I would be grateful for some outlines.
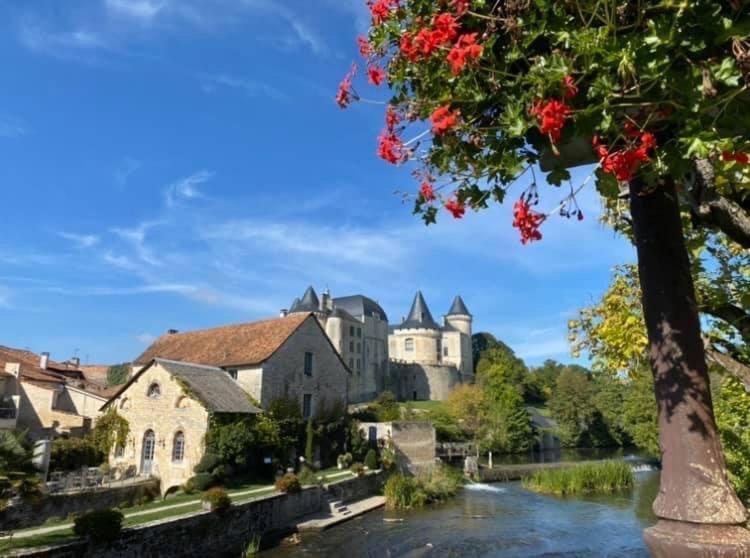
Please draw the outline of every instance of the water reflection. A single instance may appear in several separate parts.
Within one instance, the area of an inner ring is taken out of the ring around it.
[[[458,497],[444,505],[413,512],[398,512],[376,511],[320,534],[304,535],[300,545],[284,545],[263,553],[263,558],[320,557],[479,557],[488,558],[581,557],[644,558],[648,556],[641,538],[641,529],[656,522],[650,508],[658,486],[658,472],[645,472],[636,474],[637,481],[634,489],[613,495],[578,498],[555,498],[527,492],[517,482],[492,485],[500,490],[475,487],[462,491]],[[386,523],[385,517],[396,521]]]

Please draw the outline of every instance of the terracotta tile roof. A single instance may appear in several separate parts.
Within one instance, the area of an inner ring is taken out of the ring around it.
[[[145,365],[157,358],[221,367],[236,365],[255,365],[263,362],[272,356],[306,319],[314,319],[310,313],[302,313],[274,319],[174,334],[167,334],[160,337],[141,355],[136,360],[136,364]]]
[[[40,356],[30,351],[0,346],[0,370],[5,370],[6,363],[19,363],[21,366],[21,380],[28,381],[39,386],[54,389],[57,384],[64,383],[64,378],[54,372],[43,370],[40,366]]]
[[[110,365],[81,365],[79,368],[85,379],[89,382],[106,385],[107,379],[107,375]]]

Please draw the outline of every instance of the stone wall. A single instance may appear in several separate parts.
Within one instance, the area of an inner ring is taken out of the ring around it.
[[[398,388],[397,398],[405,401],[414,400],[446,400],[453,389],[458,385],[464,382],[463,376],[454,365],[428,365],[413,363],[391,362],[390,370]]]
[[[326,505],[326,487],[311,487],[297,494],[281,494],[232,507],[226,512],[221,514],[205,512],[171,520],[162,520],[131,529],[125,529],[117,542],[105,547],[90,548],[85,542],[78,542],[47,548],[18,552],[17,556],[36,557],[75,558],[83,557],[128,558],[136,556],[168,557],[172,556],[193,557],[236,557],[242,554],[248,542],[254,537],[288,532],[293,529],[300,518],[321,511]],[[329,485],[327,490],[338,498],[350,494],[358,497],[373,493],[378,488],[378,474]]]
[[[368,423],[363,422],[358,425],[368,440],[372,440],[373,434],[381,446],[388,437],[392,440],[396,451],[397,468],[402,471],[415,473],[422,469],[433,467],[435,462],[437,446],[436,441],[436,431],[431,422],[416,422],[399,421],[395,422]]]
[[[124,502],[134,503],[148,494],[159,496],[159,481],[155,479],[149,479],[142,482],[114,488],[107,488],[74,493],[65,493],[49,495],[35,504],[24,504],[8,506],[4,511],[0,511],[0,525],[5,529],[17,529],[40,525],[50,518],[65,518],[72,513],[79,513],[101,508],[116,507]]]

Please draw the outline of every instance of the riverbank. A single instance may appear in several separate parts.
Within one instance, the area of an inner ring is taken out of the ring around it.
[[[249,541],[258,538],[276,538],[295,531],[302,518],[313,516],[327,510],[331,502],[347,502],[359,500],[377,493],[382,481],[380,472],[374,472],[361,477],[351,478],[321,486],[308,487],[295,494],[271,494],[243,502],[235,501],[229,509],[221,514],[199,511],[149,522],[136,527],[124,529],[119,539],[111,544],[91,549],[86,541],[76,540],[44,547],[10,550],[3,549],[3,556],[42,557],[46,558],[96,556],[111,558],[122,558],[134,556],[237,556],[243,552]]]
[[[538,471],[573,467],[584,464],[592,464],[601,463],[603,460],[587,460],[585,461],[561,461],[541,463],[511,464],[497,464],[490,468],[486,466],[480,466],[479,471],[479,480],[486,483],[501,482],[519,481],[527,477],[531,476]],[[653,470],[658,468],[658,462],[646,459],[636,458],[627,460],[627,462],[636,470]]]

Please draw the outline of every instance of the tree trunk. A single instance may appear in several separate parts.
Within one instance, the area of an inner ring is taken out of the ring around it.
[[[673,181],[649,190],[641,181],[630,184],[631,211],[637,252],[645,322],[647,328],[658,409],[662,470],[660,490],[652,508],[661,521],[644,534],[652,555],[660,557],[725,556],[750,556],[750,533],[740,527],[747,519],[747,512],[729,483],[714,417],[704,347],[701,337],[699,317],[675,190]]]

